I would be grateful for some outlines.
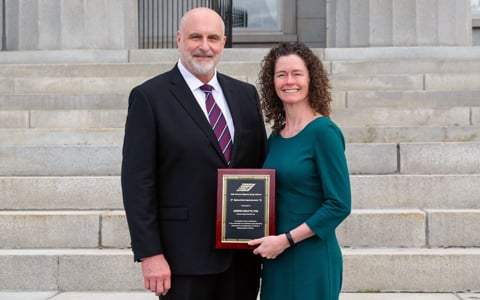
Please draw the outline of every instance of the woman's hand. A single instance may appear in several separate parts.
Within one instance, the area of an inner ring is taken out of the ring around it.
[[[247,245],[253,246],[257,246],[253,251],[254,254],[260,255],[264,258],[269,259],[274,259],[290,246],[285,234],[281,234],[279,235],[274,235],[260,238],[249,241]]]

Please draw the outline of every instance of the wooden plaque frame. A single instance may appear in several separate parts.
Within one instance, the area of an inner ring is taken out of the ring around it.
[[[249,249],[254,248],[247,244],[249,240],[269,235],[275,234],[275,176],[276,174],[274,169],[218,169],[217,194],[216,246],[216,248],[245,249]]]

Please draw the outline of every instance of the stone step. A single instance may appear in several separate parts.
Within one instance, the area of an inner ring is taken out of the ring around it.
[[[438,73],[424,74],[386,74],[374,75],[364,74],[334,75],[330,77],[333,89],[337,91],[369,91],[374,90],[378,91],[399,90],[430,90],[434,91],[457,90],[478,90],[480,85],[480,72],[473,73],[448,73],[442,74]]]
[[[0,64],[4,65],[13,64],[94,64],[117,63],[155,63],[164,62],[172,64],[178,61],[179,55],[178,49],[143,49],[119,50],[85,49],[78,50],[68,49],[63,50],[35,51],[4,51],[0,52]],[[223,50],[222,61],[229,61],[260,62],[269,49],[261,48],[236,49],[231,48]],[[323,56],[323,49],[313,49],[314,52],[321,57]]]
[[[459,210],[455,209],[433,210],[406,209],[386,210],[353,210],[351,215],[337,230],[340,243],[343,247],[354,248],[390,248],[394,247],[407,248],[446,247],[480,247],[480,235],[476,234],[480,231],[480,209]],[[124,210],[104,211],[89,210],[85,211],[47,211],[0,211],[0,223],[3,233],[0,239],[0,249],[68,248],[127,248],[131,245]]]
[[[480,125],[480,107],[425,108],[361,108],[335,109],[330,117],[341,127],[356,126],[457,126]],[[66,110],[0,110],[0,128],[123,128],[125,124],[127,109],[64,109]]]
[[[417,208],[424,209],[480,209],[480,174],[474,174],[470,175],[466,174],[460,175],[447,174],[443,175],[356,175],[350,176],[351,180],[352,198],[352,207],[356,209],[388,209],[409,208],[413,209]]]
[[[124,136],[124,128],[0,128],[0,140],[2,141],[2,145],[17,145],[31,146],[40,145],[44,146],[49,145],[94,145],[98,146],[111,145],[122,145]]]
[[[394,143],[417,142],[480,142],[480,125],[474,126],[421,126],[403,127],[381,126],[370,127],[360,126],[355,127],[345,126],[341,127],[347,143]],[[100,146],[107,145],[123,145],[124,128],[0,128],[0,139],[3,145],[23,145],[27,146],[44,145],[96,145]]]
[[[480,87],[476,90],[442,90],[434,91],[430,90],[416,91],[409,90],[397,91],[351,91],[339,95],[334,99],[342,104],[345,103],[343,107],[354,108],[389,107],[390,108],[440,108],[463,107],[476,107],[480,106]],[[338,107],[342,107],[339,103]]]
[[[76,95],[93,95],[116,94],[128,94],[133,87],[143,82],[150,77],[147,76],[133,77],[126,76],[122,77],[111,77],[71,77],[67,78],[63,77],[40,77],[10,78],[6,77],[0,78],[0,95],[61,95],[65,94]]]
[[[401,108],[405,109],[418,108],[440,108],[465,107],[476,107],[480,106],[480,90],[426,91],[422,90],[380,91],[364,91],[332,92],[334,110],[338,109],[353,108]],[[0,110],[55,110],[84,109],[126,109],[128,102],[128,93],[122,94],[96,94],[91,95],[85,94],[72,95],[68,94],[20,95],[0,95]]]
[[[0,95],[47,95],[70,94],[77,95],[88,94],[92,95],[103,94],[124,94],[129,93],[132,88],[150,78],[151,76],[129,76],[117,77],[111,76],[81,77],[22,77],[16,78],[4,77],[0,78]],[[373,75],[367,76],[347,75],[332,76],[331,82],[334,90],[342,91],[363,90],[424,90],[425,75]],[[252,77],[249,81],[247,76],[233,76],[239,79],[249,82],[254,83],[257,77]],[[453,89],[453,82],[452,82],[446,86]],[[473,85],[469,90],[475,89]],[[429,85],[434,87],[434,82]],[[463,82],[461,86],[466,86]],[[469,79],[470,82],[475,79]],[[474,86],[478,89],[478,85]]]
[[[322,59],[332,61],[342,61],[387,60],[398,60],[402,61],[415,60],[471,60],[476,60],[480,59],[480,47],[472,47],[468,46],[462,47],[453,47],[445,46],[431,47],[427,46],[425,47],[377,47],[359,48],[355,47],[349,48],[328,48],[324,49],[324,55]]]
[[[367,209],[365,210],[352,210],[352,214],[337,229],[338,238],[343,247],[354,248],[393,248],[397,247],[404,248],[471,247],[480,247],[480,209],[445,209],[441,210],[435,209],[409,209],[381,210]]]
[[[444,175],[351,175],[352,209],[421,209],[425,210],[440,209],[480,209],[480,174],[471,174],[455,175],[448,174]],[[0,177],[0,210],[118,210],[123,208],[121,189],[119,176],[87,176],[40,176]]]
[[[70,94],[76,95],[87,94],[126,94],[135,86],[152,77],[148,75],[141,75],[135,76],[128,74],[120,77],[111,75],[109,76],[90,76],[68,77],[57,76],[44,77],[39,75],[35,77],[0,77],[0,95],[47,95]],[[365,74],[335,75],[331,76],[331,83],[334,91],[368,91],[375,90],[379,91],[398,90],[415,90],[419,91],[426,90],[438,91],[453,90],[478,90],[480,85],[480,73],[475,73],[415,74],[389,74],[371,75]],[[256,84],[258,73],[256,69],[240,71],[236,67],[232,67],[232,71],[226,73],[240,80]]]
[[[173,68],[173,64],[169,62],[159,62],[155,63],[116,63],[86,64],[29,64],[7,65],[3,66],[0,70],[0,78],[13,78],[17,79],[40,78],[100,78],[104,77],[109,78],[134,77],[152,77],[169,70]],[[240,63],[231,62],[236,65]]]
[[[111,210],[118,210],[123,208],[121,185],[119,176],[97,176],[87,175],[85,176],[33,176],[11,177],[0,177],[0,210]]]
[[[4,65],[15,64],[66,64],[77,63],[75,64],[84,63],[125,63],[129,61],[129,51],[127,50],[88,49],[77,49],[79,50],[70,49],[68,50],[50,50],[10,51],[0,51],[0,64]]]
[[[95,95],[68,95],[54,94],[52,95],[0,95],[0,110],[84,110],[107,109],[127,109],[128,105],[128,94],[107,94],[103,95],[99,94]]]
[[[124,128],[127,114],[127,109],[99,109],[85,110],[76,109],[72,110],[8,110],[0,111],[0,128],[73,128]]]
[[[0,262],[3,270],[0,274],[0,290],[64,290],[68,291],[91,290],[137,290],[143,288],[143,281],[140,264],[134,263],[132,254],[130,249],[10,249],[2,249],[0,253]],[[76,230],[71,234],[77,234]]]
[[[83,49],[79,50],[67,49],[68,50],[30,51],[0,51],[0,64],[38,64],[105,63],[147,63],[168,62],[173,63],[178,60],[178,49],[142,49],[120,50],[94,49]],[[443,47],[367,47],[312,49],[320,58],[327,61],[390,60],[406,61],[411,60],[443,60],[447,61],[458,60],[467,60],[474,61],[480,59],[480,50],[476,47]],[[249,61],[260,62],[269,50],[264,48],[230,48],[224,50],[222,61]]]
[[[163,62],[140,63],[110,63],[88,64],[22,64],[4,65],[0,70],[0,78],[20,79],[31,78],[94,78],[111,77],[115,78],[122,77],[142,77],[149,78],[172,69],[176,62]],[[221,61],[218,66],[219,71],[227,74],[236,75],[246,75],[246,74],[258,76],[260,69],[260,61]],[[326,68],[330,70],[330,63],[326,62]]]
[[[83,211],[0,211],[0,225],[4,230],[0,240],[0,248],[7,249],[61,248],[126,248],[130,246],[130,239],[124,211],[120,210],[112,211],[97,211],[93,210]]]
[[[43,78],[98,78],[137,77],[150,78],[173,68],[175,62],[156,61],[148,63],[137,62],[121,63],[103,63],[89,64],[81,63],[59,64],[18,64],[4,65],[0,71],[0,78],[8,79]],[[480,60],[456,60],[452,61],[434,60],[391,60],[387,61],[324,61],[324,66],[332,77],[349,78],[353,75],[358,77],[367,76],[376,76],[380,78],[395,75],[391,78],[405,78],[405,75],[418,75],[412,78],[434,75],[471,75],[476,76],[480,67]],[[261,66],[260,61],[246,61],[236,60],[234,61],[222,61],[218,67],[218,71],[234,76],[248,76],[250,82],[255,81]]]
[[[389,143],[352,143],[346,145],[346,152],[350,174],[478,174],[480,169],[480,142],[452,142],[450,143]],[[118,175],[120,171],[122,145],[105,145],[101,146],[87,145],[34,145],[30,146],[12,145],[0,145],[0,161],[2,165],[0,176],[99,176]]]
[[[428,292],[475,291],[480,289],[480,268],[476,268],[480,263],[480,248],[455,248],[443,249],[439,248],[429,249],[424,248],[402,249],[398,248],[372,249],[353,249],[343,248],[344,260],[343,291],[385,291]],[[4,272],[0,273],[0,290],[44,290],[89,291],[134,290],[143,288],[140,265],[133,262],[133,258],[130,249],[5,249],[0,251],[0,263]]]
[[[341,126],[345,139],[347,143],[392,143],[415,142],[480,142],[480,125],[472,125],[470,126],[412,126],[408,127],[400,126]]]
[[[349,126],[453,126],[480,125],[480,121],[478,124],[472,123],[480,119],[480,107],[471,108],[467,107],[437,108],[375,108],[357,108],[337,109],[333,111],[331,117],[340,127]],[[474,119],[471,115],[475,115]]]
[[[129,61],[132,63],[152,63],[162,61],[167,61],[171,63],[178,61],[179,55],[178,49],[133,49],[129,51]],[[224,48],[221,62],[250,62],[259,63],[270,50],[266,48]],[[315,48],[311,50],[321,58],[323,58],[323,49]]]
[[[426,59],[416,59],[404,60],[397,58],[396,59],[384,60],[368,60],[364,59],[357,61],[333,61],[327,62],[327,65],[331,67],[330,72],[332,74],[407,74],[430,73],[477,73],[480,68],[480,58],[470,59],[452,59],[444,58],[434,59],[430,58]]]
[[[128,290],[124,291],[119,290],[111,291],[0,291],[0,299],[17,300],[66,300],[70,299],[81,300],[159,300],[154,294],[147,290],[133,291]],[[479,292],[445,292],[443,293],[411,292],[341,292],[338,300],[474,300],[480,297]],[[261,299],[258,296],[257,300]]]
[[[380,144],[374,143],[367,144],[357,143],[348,144],[346,148],[346,152],[349,168],[351,174],[391,174],[395,173],[406,174],[478,174],[480,169],[480,143],[474,142],[426,143],[408,143],[392,144],[384,143]]]
[[[6,146],[0,145],[0,160],[2,167],[0,170],[0,176],[100,176],[119,175],[121,166],[121,146],[66,145],[34,146]]]
[[[443,249],[439,248],[429,249],[401,249],[397,248],[389,249],[379,249],[343,249],[344,258],[343,287],[345,291],[425,291],[447,292],[452,290],[459,291],[480,290],[480,268],[476,267],[480,264],[480,248],[453,248]]]
[[[478,174],[480,170],[480,143],[474,142],[464,142],[462,143],[401,143],[399,146],[399,171],[403,174],[457,174],[461,173]]]

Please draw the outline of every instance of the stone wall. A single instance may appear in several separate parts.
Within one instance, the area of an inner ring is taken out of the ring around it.
[[[137,0],[5,0],[6,8],[6,50],[42,50],[65,49],[121,49],[138,47]]]
[[[327,47],[365,47],[390,46],[472,46],[471,8],[470,0],[426,0],[422,1],[416,0],[327,0]]]

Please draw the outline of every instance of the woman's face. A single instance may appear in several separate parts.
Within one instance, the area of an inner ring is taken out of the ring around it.
[[[276,93],[284,104],[292,104],[304,101],[308,101],[308,96],[310,80],[309,72],[302,58],[295,54],[279,57],[275,65],[274,74],[274,84]]]

